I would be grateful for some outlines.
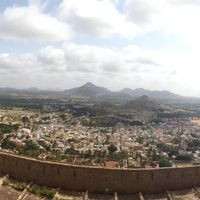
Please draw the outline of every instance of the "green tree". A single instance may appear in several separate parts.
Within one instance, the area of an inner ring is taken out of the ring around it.
[[[24,125],[29,122],[29,117],[25,116],[24,115],[21,119],[24,124]]]
[[[9,149],[13,150],[15,148],[15,144],[7,138],[6,138],[2,141],[1,146],[3,149]]]
[[[74,147],[71,147],[65,150],[65,154],[73,155],[77,155],[78,153],[75,149]]]
[[[120,159],[128,159],[128,151],[126,150],[121,150],[123,151],[119,152],[119,155]]]
[[[159,167],[172,167],[172,162],[165,158],[161,158],[159,162]]]
[[[26,139],[25,144],[24,150],[27,151],[38,151],[39,149],[39,145],[31,140],[27,140]]]
[[[114,145],[112,144],[108,146],[108,150],[110,155],[117,151],[117,147]]]
[[[136,141],[140,144],[143,144],[144,142],[144,137],[143,136],[139,136]]]
[[[178,155],[176,158],[176,160],[182,161],[191,162],[193,159],[193,155],[191,154],[185,154],[183,155]]]
[[[14,125],[1,123],[0,126],[0,132],[4,134],[5,133],[11,133],[13,131],[17,131],[19,129],[19,125],[16,124]]]

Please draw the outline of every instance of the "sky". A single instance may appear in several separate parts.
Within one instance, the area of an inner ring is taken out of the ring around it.
[[[92,82],[97,85],[108,88],[114,91],[120,90],[124,88],[144,88],[154,90],[168,90],[181,95],[200,97],[200,28],[199,24],[200,16],[200,0],[79,0],[0,0],[0,87],[8,87],[23,88],[36,87],[42,89],[66,89],[79,86],[87,82]]]

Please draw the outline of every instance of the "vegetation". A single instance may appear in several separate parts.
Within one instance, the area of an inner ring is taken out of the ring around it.
[[[181,161],[191,162],[193,159],[193,155],[191,154],[185,154],[183,155],[178,155],[176,158],[176,160]]]
[[[66,149],[65,153],[71,155],[77,155],[79,153],[72,147],[67,149]]]
[[[115,145],[111,144],[112,145],[108,146],[109,155],[111,155],[115,152],[117,151],[117,147]]]
[[[35,184],[34,183],[31,187],[30,186],[28,190],[30,190],[28,191],[36,195],[38,195],[48,198],[53,198],[55,195],[55,191],[51,189],[46,186],[42,187]]]
[[[29,122],[29,117],[25,116],[22,117],[22,122],[25,124]]]
[[[26,139],[25,144],[24,150],[27,151],[38,151],[39,149],[39,147],[37,143],[36,143],[32,140],[27,140]]]
[[[109,155],[109,158],[112,159],[119,161],[122,161],[124,159],[128,159],[128,151],[124,150],[123,150],[119,152],[114,152],[113,154]]]
[[[172,167],[172,162],[170,161],[166,158],[161,158],[159,162],[159,167]]]
[[[200,139],[195,139],[197,138],[193,139],[193,140],[188,142],[188,148],[193,150],[197,150],[200,146]]]
[[[138,137],[136,141],[140,144],[143,144],[144,140],[144,137],[140,136],[141,137]]]
[[[4,134],[14,132],[12,131],[16,132],[19,128],[19,125],[17,124],[12,125],[8,124],[1,123],[0,126],[0,134]]]
[[[19,182],[14,182],[16,183],[12,184],[13,188],[17,190],[22,191],[26,188],[28,184],[27,183]]]
[[[12,150],[16,147],[14,143],[15,142],[13,142],[7,138],[6,138],[2,141],[1,146],[3,149],[8,149]]]
[[[31,140],[26,140],[25,142],[25,146],[23,147],[16,147],[15,143],[11,140],[8,138],[6,138],[2,140],[1,145],[1,146],[3,149],[16,150],[17,153],[23,155],[25,155],[33,157],[38,157],[40,153],[39,147],[38,144],[35,143]]]
[[[177,156],[179,153],[179,149],[172,146],[166,145],[162,143],[161,143],[156,146],[162,151],[168,153],[168,154],[170,157],[174,155]]]

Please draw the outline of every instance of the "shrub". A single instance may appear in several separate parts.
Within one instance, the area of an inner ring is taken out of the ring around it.
[[[45,186],[43,187],[38,186],[38,185],[35,184],[33,185],[28,189],[29,191],[30,192],[36,195],[39,195],[45,197],[49,199],[53,198],[55,195],[55,191]]]
[[[40,194],[45,197],[49,198],[53,198],[55,194],[55,192],[51,189],[45,186],[41,189],[41,193]]]
[[[17,190],[22,191],[27,187],[27,184],[26,183],[22,183],[18,182],[14,184],[13,183],[13,188]]]
[[[39,186],[38,186],[34,184],[34,186],[33,184],[30,188],[29,186],[29,190],[28,188],[29,192],[34,193],[32,194],[39,195],[40,194],[40,190]]]
[[[165,158],[161,158],[159,162],[159,167],[172,167],[172,162]]]

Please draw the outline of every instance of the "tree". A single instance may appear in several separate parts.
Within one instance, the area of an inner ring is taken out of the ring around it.
[[[66,116],[63,112],[63,114],[60,114],[60,118],[64,121],[66,120]]]
[[[5,138],[2,142],[2,144],[1,145],[3,149],[9,149],[13,150],[15,148],[15,144],[7,138]]]
[[[179,149],[175,147],[166,145],[162,143],[161,143],[157,145],[158,148],[164,152],[168,153],[168,154],[170,157],[174,155],[176,155],[174,156],[178,155],[179,151]]]
[[[26,140],[25,142],[25,146],[24,150],[27,151],[38,151],[39,149],[39,145],[31,140]]]
[[[119,152],[120,159],[128,159],[128,151],[126,150],[121,150],[123,151]]]
[[[195,149],[195,150],[199,148],[200,146],[200,140],[195,138],[196,139],[191,140],[193,141],[188,142],[188,147],[191,149]]]
[[[136,141],[140,144],[143,144],[144,140],[144,137],[143,136],[139,136]]]
[[[77,149],[76,151],[74,147],[69,147],[71,148],[67,148],[65,151],[65,154],[73,155],[77,155],[78,154]]]
[[[172,167],[172,162],[165,158],[161,158],[159,162],[159,167]]]
[[[92,153],[91,149],[90,149],[86,151],[85,156],[87,158],[92,158]]]
[[[24,125],[29,122],[29,117],[25,116],[24,115],[21,119],[24,124]]]
[[[117,151],[117,147],[115,145],[111,144],[112,145],[108,146],[108,150],[110,155]]]
[[[176,160],[182,161],[191,162],[193,159],[193,155],[191,154],[185,154],[183,155],[178,155],[176,158]]]
[[[12,125],[8,124],[0,123],[0,133],[4,134],[5,133],[11,133],[13,131],[17,131],[19,127],[19,125],[17,124]]]

